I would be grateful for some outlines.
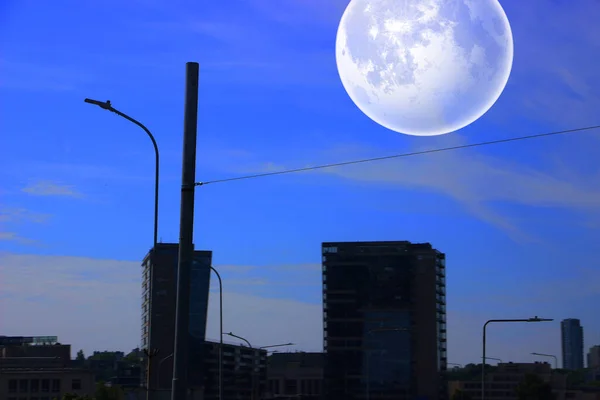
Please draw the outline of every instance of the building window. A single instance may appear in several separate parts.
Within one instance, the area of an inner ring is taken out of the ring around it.
[[[72,384],[71,386],[72,390],[81,390],[81,379],[74,379],[72,380]]]
[[[30,383],[30,391],[33,393],[37,393],[39,390],[39,380],[37,379],[32,379]]]
[[[52,384],[52,392],[55,393],[60,392],[61,384],[61,383],[60,379],[53,379]]]
[[[8,383],[8,392],[11,393],[16,393],[17,391],[18,385],[18,381],[13,379],[10,379]]]
[[[44,392],[49,392],[49,380],[47,379],[42,379],[41,382],[41,391]]]
[[[19,392],[23,393],[27,393],[29,391],[28,384],[29,383],[27,379],[21,379],[19,382]]]
[[[298,392],[297,381],[295,380],[290,379],[286,379],[284,385],[284,394],[289,395],[294,395],[298,394]]]

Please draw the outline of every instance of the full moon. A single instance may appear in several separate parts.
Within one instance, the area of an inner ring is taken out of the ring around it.
[[[351,99],[360,110],[375,122],[391,130],[408,135],[427,136],[440,135],[456,131],[476,121],[490,109],[502,93],[510,76],[513,60],[513,36],[508,19],[498,0],[351,0],[343,15],[338,29],[336,43],[336,62],[341,81]]]

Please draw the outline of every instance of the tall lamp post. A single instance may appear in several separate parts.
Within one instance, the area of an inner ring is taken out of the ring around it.
[[[543,357],[549,357],[554,359],[555,365],[555,369],[559,368],[558,367],[558,360],[556,356],[555,355],[540,353],[532,352],[531,355],[533,355]]]
[[[255,399],[255,378],[254,380],[255,372],[255,368],[254,361],[253,359],[251,382],[252,389],[251,390],[251,399]],[[247,343],[247,344],[250,349],[254,349],[253,348],[250,342],[246,339],[240,336],[236,335],[231,332],[225,334],[227,335],[239,339]]]
[[[485,400],[485,371],[486,349],[486,329],[488,324],[493,323],[517,323],[524,322],[522,323],[543,322],[550,322],[554,320],[552,319],[540,318],[536,316],[535,317],[526,319],[493,319],[486,321],[483,327],[483,339],[482,364],[481,387],[481,400]]]
[[[159,196],[159,169],[160,163],[159,150],[155,138],[148,128],[140,122],[124,113],[114,108],[109,99],[105,102],[93,99],[85,98],[83,102],[98,106],[103,109],[111,112],[133,123],[142,129],[143,129],[151,141],[154,148],[155,156],[154,208],[153,239],[153,252],[155,252],[158,240],[158,218]],[[156,349],[146,349],[147,363],[147,380],[146,384],[147,394],[147,399],[150,399],[150,368],[151,358],[159,351]],[[152,276],[153,270],[150,271],[150,276]]]
[[[209,268],[214,272],[218,279],[219,285],[219,298],[220,320],[220,333],[219,338],[220,342],[219,351],[219,396],[219,400],[223,400],[223,358],[222,360],[223,352],[223,297],[223,291],[222,280],[220,275],[218,271],[212,266]]]
[[[370,351],[367,350],[366,355],[365,376],[366,374],[365,396],[367,400],[371,399],[370,398]],[[368,337],[371,333],[378,332],[387,332],[391,331],[400,332],[405,332],[410,330],[407,328],[375,328],[367,331],[366,336]]]

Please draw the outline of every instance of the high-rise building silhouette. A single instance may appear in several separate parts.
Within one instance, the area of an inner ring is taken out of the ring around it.
[[[584,366],[584,350],[583,327],[582,327],[579,319],[568,318],[562,321],[561,324],[561,332],[562,354],[563,368],[571,370],[582,369]]]
[[[405,399],[426,398],[430,400],[442,400],[447,398],[447,386],[445,374],[447,364],[446,337],[445,255],[428,244],[413,244],[407,241],[383,242],[330,242],[322,244],[322,262],[325,364],[324,369],[324,398],[328,400],[377,399]]]
[[[142,264],[143,273],[142,288],[142,328],[141,349],[158,349],[158,353],[150,359],[149,373],[147,359],[142,378],[142,385],[146,385],[147,378],[149,378],[150,388],[170,388],[172,376],[175,322],[175,310],[177,291],[178,244],[170,244],[160,243],[146,255]],[[202,386],[203,377],[203,357],[210,279],[210,268],[212,261],[212,251],[194,251],[193,261],[190,273],[190,283],[188,378],[190,387]]]

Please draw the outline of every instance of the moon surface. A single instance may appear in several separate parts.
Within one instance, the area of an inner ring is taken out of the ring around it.
[[[513,60],[513,37],[508,19],[498,0],[351,0],[340,21],[336,42],[336,62],[341,81],[351,99],[361,111],[378,124],[397,132],[417,136],[431,136],[454,132],[476,121],[490,109],[502,93],[510,76]]]

